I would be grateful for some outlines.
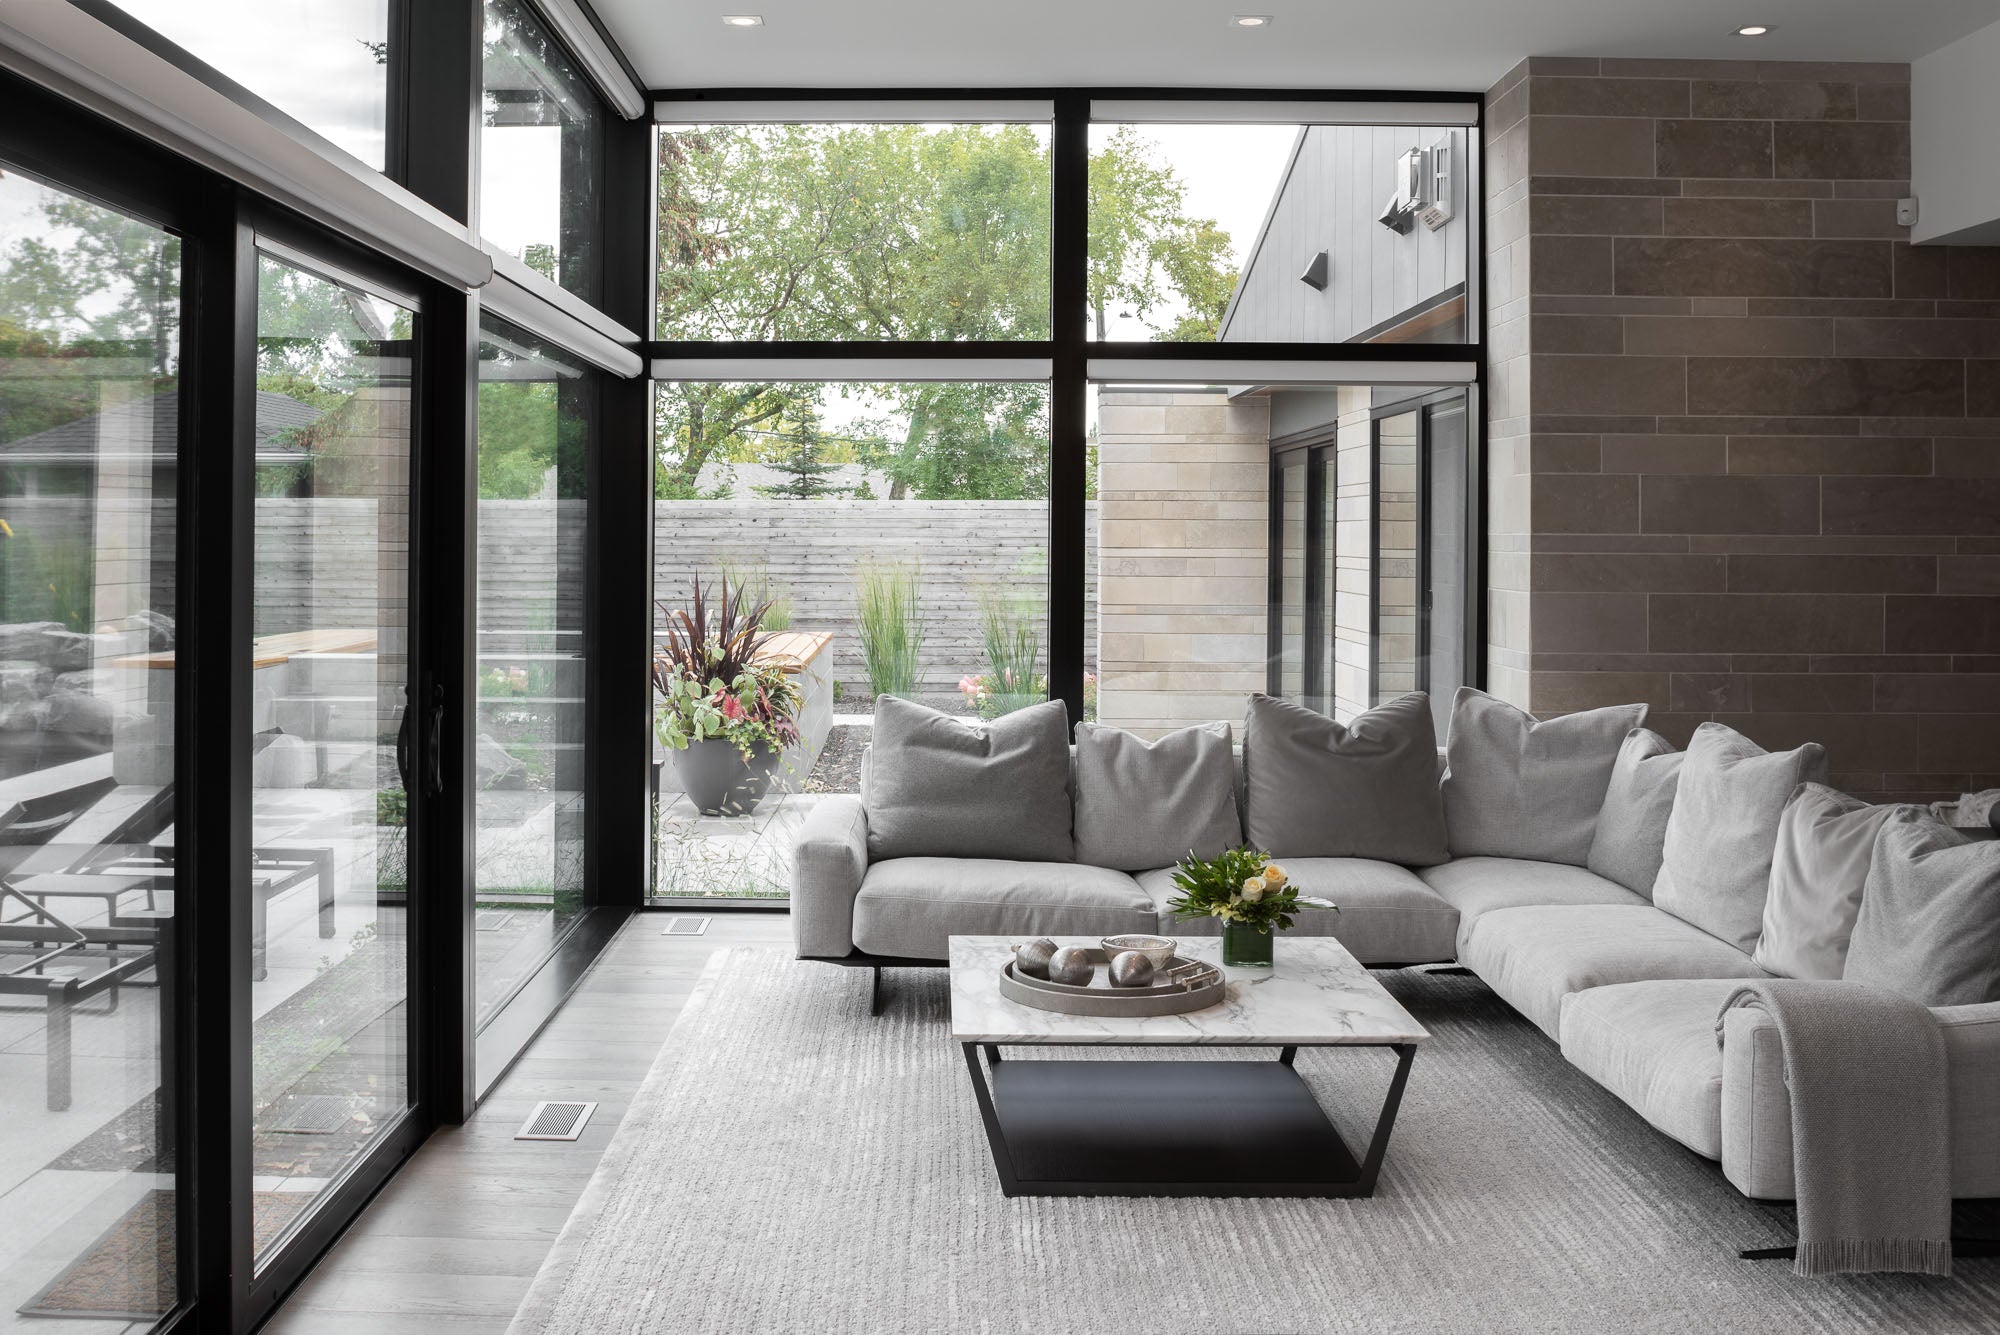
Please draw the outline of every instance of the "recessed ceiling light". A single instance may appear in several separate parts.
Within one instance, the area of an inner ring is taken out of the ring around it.
[[[1239,14],[1234,16],[1233,21],[1236,26],[1247,28],[1258,28],[1268,26],[1272,23],[1272,15]]]
[[[764,21],[761,15],[740,14],[722,15],[722,20],[725,25],[744,28],[763,26]]]
[[[1773,30],[1773,25],[1759,24],[1749,24],[1736,29],[1736,35],[1746,37],[1756,37],[1765,35]]]

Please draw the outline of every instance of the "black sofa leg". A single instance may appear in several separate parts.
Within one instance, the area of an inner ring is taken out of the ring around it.
[[[879,1016],[883,1010],[884,1002],[882,987],[882,970],[880,966],[872,966],[871,971],[871,985],[870,1012],[871,1016]]]

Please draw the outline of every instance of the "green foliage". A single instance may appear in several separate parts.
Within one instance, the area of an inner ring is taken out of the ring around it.
[[[377,818],[376,823],[379,827],[400,828],[407,825],[408,809],[407,791],[401,788],[379,789],[376,795]]]
[[[993,340],[1045,338],[1050,334],[1049,156],[1035,130],[1026,126],[931,125],[749,126],[664,131],[658,138],[658,334],[668,339]],[[1090,302],[1101,329],[1111,306],[1146,314],[1173,304],[1191,312],[1159,337],[1212,337],[1236,278],[1225,262],[1230,238],[1211,220],[1186,217],[1182,185],[1128,128],[1093,156]],[[854,444],[861,459],[889,473],[892,498],[1022,499],[1046,496],[1050,430],[1046,391],[1033,385],[883,384],[865,390],[890,405],[895,419]],[[803,420],[823,404],[829,387],[814,384],[720,385],[661,385],[656,398],[656,495],[662,499],[699,499],[701,471],[711,462],[782,457],[796,448],[785,433],[757,435],[783,419]]]
[[[1127,311],[1153,329],[1155,337],[1187,341],[1213,341],[1238,275],[1227,264],[1231,237],[1211,219],[1190,218],[1185,212],[1185,189],[1171,166],[1158,163],[1136,127],[1123,125],[1090,158],[1087,299],[1097,338],[1106,337],[1111,310]],[[1191,312],[1164,330],[1150,318],[1175,297]]]
[[[70,536],[29,534],[16,529],[0,548],[5,570],[5,607],[0,613],[8,621],[56,621],[70,631],[87,632],[92,628],[95,590],[94,551],[87,540]]]
[[[713,677],[706,681],[678,674],[661,681],[654,725],[659,742],[670,749],[685,750],[692,742],[715,739],[730,741],[748,759],[760,748],[782,749],[799,740],[795,719],[802,702],[796,682],[780,665],[758,664],[730,678]]]
[[[846,495],[846,490],[827,482],[827,476],[837,471],[838,465],[828,459],[826,441],[814,405],[809,402],[795,405],[793,418],[786,429],[772,433],[774,442],[765,453],[765,461],[787,476],[780,484],[754,486],[753,490],[761,497],[806,500]]]
[[[1038,600],[1005,590],[988,587],[978,595],[982,643],[997,695],[1040,698],[1046,695],[1045,678],[1038,677],[1040,604]],[[1038,680],[1044,684],[1037,690]]]
[[[1289,929],[1293,924],[1292,914],[1301,907],[1336,909],[1330,901],[1300,894],[1282,868],[1271,862],[1268,854],[1244,846],[1203,861],[1191,853],[1177,865],[1171,881],[1178,893],[1168,901],[1167,908],[1181,919],[1213,917],[1265,932]]]
[[[720,598],[711,606],[698,575],[687,605],[673,609],[659,602],[661,642],[654,659],[651,678],[658,700],[654,729],[662,745],[681,751],[694,741],[721,738],[733,742],[747,759],[761,746],[784,747],[799,739],[795,720],[803,698],[785,665],[759,660],[765,639],[762,623],[768,605],[750,602],[745,586],[724,581]]]
[[[917,680],[924,632],[924,619],[919,599],[921,579],[920,566],[869,561],[857,567],[857,628],[873,694],[911,695]]]
[[[743,590],[745,598],[764,607],[759,627],[764,631],[774,633],[790,629],[793,617],[793,600],[791,595],[774,584],[766,559],[760,555],[745,556],[724,555],[717,562],[719,574],[725,585],[735,584]]]

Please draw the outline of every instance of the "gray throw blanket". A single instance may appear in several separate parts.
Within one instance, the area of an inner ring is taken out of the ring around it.
[[[1718,1044],[1727,1012],[1738,1006],[1758,1007],[1772,1016],[1781,1034],[1791,1107],[1798,1232],[1795,1272],[1803,1276],[1892,1270],[1948,1276],[1952,1267],[1949,1121],[1944,1039],[1934,1018],[1924,1006],[1877,988],[1853,982],[1776,979],[1746,983],[1730,996],[1717,1020]]]

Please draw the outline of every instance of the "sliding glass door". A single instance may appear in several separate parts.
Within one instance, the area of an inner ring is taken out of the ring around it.
[[[176,1305],[187,1168],[176,1148],[178,990],[172,966],[177,925],[169,845],[176,741],[172,653],[180,607],[176,555],[183,243],[160,226],[92,202],[0,159],[0,1330],[143,1328]]]
[[[260,1264],[411,1107],[408,959],[413,868],[408,837],[417,764],[412,706],[410,614],[414,309],[348,280],[266,253],[257,264],[252,746],[251,874],[251,1135],[254,1253]]]
[[[1464,390],[1440,390],[1412,400],[1407,390],[1343,386],[1336,401],[1307,393],[1299,406],[1275,405],[1273,417],[1325,417],[1317,426],[1274,441],[1269,478],[1269,666],[1264,689],[1343,720],[1414,689],[1430,692],[1441,737],[1455,692],[1471,673],[1468,532],[1473,518],[1467,483],[1472,474]]]

